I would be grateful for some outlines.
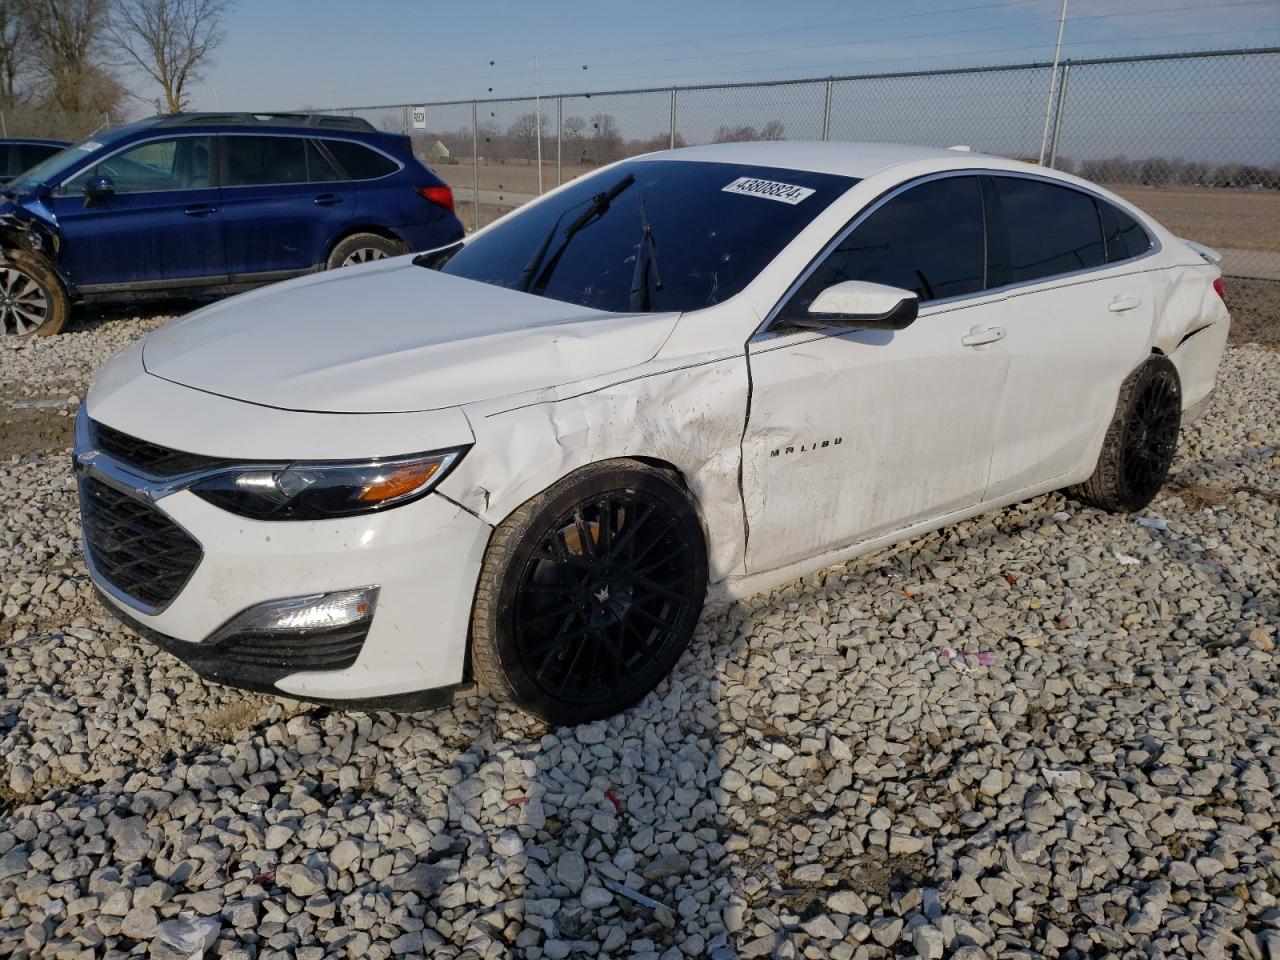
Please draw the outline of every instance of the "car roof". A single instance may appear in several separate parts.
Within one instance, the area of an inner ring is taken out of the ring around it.
[[[69,146],[70,142],[65,140],[33,137],[7,137],[5,138],[0,138],[0,143],[29,144],[51,146]]]
[[[833,174],[863,179],[887,168],[921,160],[943,160],[954,162],[957,168],[973,166],[971,159],[981,157],[1004,166],[1011,161],[962,150],[894,143],[778,140],[724,143],[682,148],[648,155],[649,159],[678,159],[710,162],[739,163]]]

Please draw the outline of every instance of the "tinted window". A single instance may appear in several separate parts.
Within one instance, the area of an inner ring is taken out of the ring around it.
[[[147,141],[128,148],[91,166],[63,184],[62,193],[72,195],[82,192],[84,184],[92,176],[105,176],[112,179],[116,194],[152,192],[210,187],[210,142],[208,137],[182,137],[178,138]]]
[[[0,176],[11,177],[22,171],[17,145],[11,144],[0,144]]]
[[[336,181],[344,179],[328,157],[313,140],[306,140],[308,175],[310,182],[325,182]]]
[[[1105,202],[1098,201],[1102,218],[1107,262],[1116,262],[1141,255],[1151,248],[1152,242],[1149,236],[1140,224],[1124,211]]]
[[[324,145],[337,162],[346,179],[358,180],[373,179],[388,175],[398,169],[398,165],[387,157],[371,149],[351,141],[333,140],[324,140]]]
[[[276,185],[308,182],[306,139],[298,137],[249,136],[230,135],[223,138],[226,160],[226,178],[223,186]]]
[[[1105,260],[1099,216],[1092,196],[1070,188],[1025,178],[995,177],[992,182],[1006,243],[993,243],[989,267],[989,286],[1036,280],[1104,264]]]
[[[20,172],[32,167],[64,149],[55,145],[24,144],[19,146],[19,153],[21,158],[20,167],[14,172]]]
[[[819,267],[793,299],[791,309],[803,312],[824,288],[843,281],[862,280],[914,291],[922,302],[980,291],[983,286],[983,219],[978,177],[948,177],[913,187],[883,204],[850,233]]]
[[[524,288],[523,272],[550,236],[537,277],[547,297],[607,311],[630,311],[632,283],[642,236],[641,198],[652,232],[662,286],[650,285],[652,311],[696,310],[732,297],[751,281],[809,222],[857,181],[843,176],[737,164],[671,160],[629,162],[571,183],[563,192],[531,204],[496,227],[475,237],[441,267],[443,272],[515,289]],[[592,197],[620,184],[628,174],[635,176],[600,217],[592,220],[565,243],[566,228],[590,208]]]

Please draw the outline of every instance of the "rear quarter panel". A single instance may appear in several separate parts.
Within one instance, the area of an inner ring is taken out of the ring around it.
[[[1230,329],[1230,318],[1226,306],[1213,287],[1213,282],[1220,274],[1218,268],[1207,264],[1169,267],[1159,271],[1152,277],[1156,300],[1156,322],[1152,345],[1171,359],[1178,371],[1182,386],[1183,410],[1189,410],[1206,398],[1213,388]]]

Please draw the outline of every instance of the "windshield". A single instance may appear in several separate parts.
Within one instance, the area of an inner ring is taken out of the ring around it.
[[[15,177],[6,188],[7,192],[18,194],[31,192],[37,185],[54,183],[65,174],[78,165],[103,146],[100,142],[90,140],[61,150]]]
[[[751,165],[680,160],[636,160],[576,181],[561,193],[533,205],[466,244],[441,267],[442,272],[607,311],[688,311],[712,305],[738,293],[818,214],[857,181],[851,177]]]

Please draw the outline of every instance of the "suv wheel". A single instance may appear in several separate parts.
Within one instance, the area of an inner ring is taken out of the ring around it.
[[[372,233],[359,233],[346,238],[336,244],[327,261],[326,270],[355,265],[400,255],[406,252],[402,242]]]
[[[70,306],[65,290],[51,265],[41,258],[21,250],[7,250],[0,254],[0,336],[48,336],[58,333],[66,321]]]

